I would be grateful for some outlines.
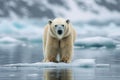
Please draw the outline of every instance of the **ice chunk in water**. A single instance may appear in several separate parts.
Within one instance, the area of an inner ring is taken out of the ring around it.
[[[22,43],[22,41],[15,39],[11,37],[7,37],[9,36],[0,38],[0,43]]]
[[[34,67],[47,68],[53,68],[51,67],[60,68],[64,68],[68,67],[66,68],[73,67],[80,67],[84,68],[97,67],[108,67],[111,65],[107,64],[97,64],[95,63],[95,59],[78,59],[76,60],[75,60],[71,63],[60,63],[48,62],[44,62],[30,63],[25,63],[11,64],[5,65],[2,67]]]
[[[96,67],[109,67],[111,65],[109,64],[96,64]]]
[[[95,65],[95,59],[80,59],[76,60],[71,63],[57,63],[49,62],[45,63],[43,62],[31,63],[33,64],[29,63],[25,63],[11,64],[6,65],[4,66],[13,67],[44,67],[42,68],[47,67],[54,67],[58,68],[67,67],[94,67]]]
[[[73,66],[80,67],[94,67],[95,65],[95,59],[78,59],[74,61],[73,61],[72,65],[73,63]]]
[[[109,38],[101,37],[89,37],[91,38],[78,39],[75,44],[77,46],[91,47],[104,47],[104,46],[108,48],[112,48],[117,46],[116,45],[115,41]]]

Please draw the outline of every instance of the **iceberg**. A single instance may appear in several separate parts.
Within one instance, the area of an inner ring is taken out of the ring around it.
[[[4,37],[0,38],[0,43],[8,44],[13,43],[22,43],[22,41],[16,39],[11,37],[5,36],[7,37]]]
[[[112,48],[116,47],[116,45],[115,41],[110,38],[100,37],[89,37],[87,38],[79,39],[75,42],[75,46],[83,46],[88,48],[89,47],[99,47],[97,48],[102,47]]]

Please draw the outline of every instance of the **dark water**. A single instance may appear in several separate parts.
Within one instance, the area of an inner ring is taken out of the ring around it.
[[[120,49],[119,47],[117,48],[113,48],[109,49],[103,48],[91,48],[85,49],[75,48],[74,51],[74,56],[73,60],[80,59],[96,59],[96,64],[110,64],[110,66],[104,67],[100,67],[82,68],[48,68],[30,67],[0,67],[0,80],[120,80]],[[29,44],[27,46],[19,45],[0,45],[0,65],[12,64],[21,63],[31,63],[40,62],[43,58],[42,50],[42,46],[38,45],[39,44],[35,45]]]

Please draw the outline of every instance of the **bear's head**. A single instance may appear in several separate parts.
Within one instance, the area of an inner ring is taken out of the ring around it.
[[[71,30],[70,26],[71,28],[69,19],[66,20],[62,18],[57,18],[53,20],[49,20],[48,23],[49,27],[50,25],[50,32],[51,36],[52,36],[58,39],[61,39],[68,36],[70,33],[70,28]]]

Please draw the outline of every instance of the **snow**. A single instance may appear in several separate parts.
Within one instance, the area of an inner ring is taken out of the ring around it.
[[[3,67],[33,67],[46,68],[53,68],[51,67],[60,68],[64,68],[77,67],[85,68],[98,67],[109,67],[109,64],[96,64],[95,59],[78,59],[76,60],[75,60],[71,63],[57,63],[49,62],[43,63],[45,62],[30,63],[25,63],[11,64],[1,66]]]

